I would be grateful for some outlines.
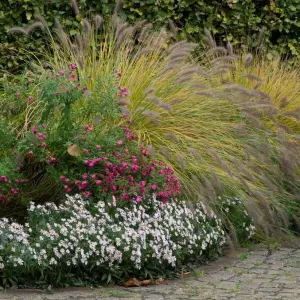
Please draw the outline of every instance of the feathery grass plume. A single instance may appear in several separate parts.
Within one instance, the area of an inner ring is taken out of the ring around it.
[[[140,56],[141,56],[145,54],[149,54],[147,53],[152,52],[156,50],[156,48],[152,47],[147,48],[143,49],[136,54],[138,58]]]
[[[246,74],[242,76],[245,76],[243,77],[250,79],[250,80],[254,80],[260,82],[264,81],[259,77],[253,74]]]
[[[118,103],[123,106],[126,105],[130,104],[129,103],[129,101],[127,100],[118,100]]]
[[[151,87],[147,89],[146,88],[145,95],[152,94],[155,90],[155,88]]]
[[[289,116],[294,118],[298,120],[300,120],[300,113],[293,111],[289,111],[285,112],[280,113],[284,116]]]
[[[226,64],[222,63],[218,63],[214,65],[212,70],[215,71],[213,70],[223,69],[232,70],[236,69],[236,66],[233,64]]]
[[[170,62],[175,61],[181,61],[185,60],[190,54],[192,52],[188,49],[183,49],[183,50],[176,52],[173,53],[170,57]]]
[[[72,44],[71,43],[71,47],[70,45],[72,53],[75,53],[73,54],[78,55],[80,51],[79,50],[78,45]]]
[[[211,61],[212,64],[215,64],[219,62],[235,62],[237,59],[237,57],[233,55],[229,56],[221,56],[216,58]]]
[[[282,98],[279,100],[279,107],[281,108],[285,108],[288,104],[288,97],[286,96]]]
[[[159,126],[161,124],[158,120],[154,118],[150,118],[150,123],[154,125]]]
[[[114,30],[116,30],[121,21],[118,15],[117,14],[113,14],[111,18],[111,25]]]
[[[259,28],[259,34],[257,40],[257,46],[260,47],[262,45],[265,34],[263,30],[264,29]]]
[[[184,45],[189,42],[186,41],[188,40],[182,40],[177,42],[175,43],[174,43],[168,47],[168,51],[171,52],[175,50],[175,49],[182,48],[180,47]]]
[[[141,27],[147,24],[149,22],[146,20],[142,20],[140,21],[139,21],[134,24],[135,32],[137,30]]]
[[[215,48],[216,47],[216,43],[210,32],[206,27],[204,30],[204,40],[207,44],[209,46],[212,48]]]
[[[185,99],[176,98],[172,100],[169,102],[169,104],[174,105],[179,104],[185,101]]]
[[[213,92],[206,90],[202,90],[200,91],[196,91],[195,94],[197,95],[201,95],[210,97],[214,97],[215,96]]]
[[[141,106],[140,106],[135,109],[137,110],[135,111],[140,112],[145,110],[145,107]]]
[[[234,53],[232,44],[229,42],[227,42],[226,46],[228,55],[232,56]]]
[[[159,148],[159,152],[164,156],[170,161],[172,160],[172,154],[171,154],[169,149],[168,148],[164,146],[160,146]]]
[[[169,20],[168,23],[169,29],[175,39],[177,37],[178,29],[175,24],[172,20]]]
[[[190,82],[191,80],[191,75],[189,75],[176,79],[175,83],[178,84],[187,83],[185,82]]]
[[[179,78],[180,76],[184,76],[194,74],[198,72],[199,71],[199,67],[195,66],[197,67],[191,66],[187,66],[189,67],[185,68],[180,72],[178,74]]]
[[[28,34],[26,29],[22,27],[13,27],[9,29],[8,32],[11,33],[16,34],[20,34],[27,35]]]
[[[168,132],[169,133],[165,133],[165,136],[170,139],[176,142],[180,142],[179,141],[175,134]]]
[[[152,28],[153,28],[153,25],[151,23],[147,23],[149,24],[144,25],[140,33],[139,32],[138,41],[141,42],[145,42],[148,37],[150,36]]]
[[[130,112],[128,108],[125,106],[121,106],[120,109],[122,113],[128,116],[130,116]]]
[[[266,99],[271,100],[271,96],[268,94],[262,91],[254,90],[253,91],[252,89],[251,94],[254,96],[260,99]]]
[[[208,86],[203,83],[199,82],[197,83],[193,83],[189,86],[192,88],[196,90],[199,89],[206,89],[207,87]]]
[[[80,11],[76,0],[71,0],[71,6],[75,15],[76,16],[80,14]]]
[[[248,90],[248,89],[238,84],[228,84],[230,85],[225,85],[224,88],[225,92],[227,90],[231,91],[230,90],[236,91],[242,93],[246,95],[253,96],[253,92],[252,90]]]
[[[38,28],[43,30],[44,28],[44,24],[42,22],[36,21],[38,22],[35,22],[26,28],[27,33],[29,34],[37,29],[38,29]]]
[[[122,32],[117,36],[117,40],[115,46],[115,50],[117,50],[125,43],[127,43],[127,47],[129,47],[129,38],[132,38],[133,27],[131,26],[129,26]],[[133,40],[130,40],[131,44],[133,45]]]
[[[147,145],[146,148],[149,153],[151,156],[155,156],[156,155],[156,151],[154,147],[152,146],[154,145]]]
[[[178,154],[177,157],[177,161],[181,170],[185,170],[186,168],[184,157],[180,154]]]
[[[228,52],[227,49],[221,46],[217,46],[212,48],[211,48],[206,52],[209,54],[215,54],[220,53],[224,55],[227,55]]]
[[[87,19],[84,19],[82,22],[83,28],[83,30],[85,33],[89,33],[90,32],[92,27],[90,23]]]
[[[211,70],[209,74],[211,75],[209,76],[215,76],[225,74],[229,72],[230,70],[227,68],[219,68]]]
[[[248,68],[250,65],[253,59],[253,55],[250,53],[249,52],[246,56],[245,61],[245,68]]]
[[[115,4],[114,11],[113,13],[117,15],[118,13],[119,15],[119,13],[122,8],[122,1],[121,0],[117,0]]]
[[[160,102],[156,105],[159,107],[169,112],[172,112],[173,109],[171,105],[163,102]]]
[[[159,100],[156,96],[152,95],[148,95],[147,98],[147,99],[157,105],[158,104],[161,102],[160,99]]]
[[[122,23],[118,25],[116,31],[116,38],[117,40],[122,39],[124,39],[124,33],[127,28],[128,28],[128,24],[126,23]]]
[[[145,110],[142,114],[148,117],[152,118],[156,118],[160,117],[160,114],[157,112],[150,110]]]
[[[204,160],[203,159],[199,152],[195,149],[191,147],[189,147],[187,148],[188,152],[192,154],[194,158],[199,159],[200,162]]]
[[[58,18],[54,18],[54,21],[56,32],[63,32],[63,28]]]
[[[96,15],[94,18],[94,24],[96,32],[98,30],[99,30],[103,22],[103,19],[101,15]]]

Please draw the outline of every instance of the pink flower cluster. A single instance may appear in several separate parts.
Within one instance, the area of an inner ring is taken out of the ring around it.
[[[86,198],[95,194],[101,194],[114,195],[117,199],[124,200],[131,200],[137,202],[141,202],[146,195],[155,193],[158,198],[165,202],[171,197],[177,196],[180,192],[180,186],[178,181],[171,168],[166,166],[161,162],[151,161],[148,151],[147,151],[142,144],[139,148],[136,143],[137,137],[128,127],[131,122],[127,120],[127,116],[121,116],[127,123],[123,126],[124,138],[119,140],[112,151],[101,151],[101,146],[96,144],[90,149],[84,148],[83,151],[85,169],[81,175],[73,176],[62,175],[60,179],[64,184],[64,189],[69,193],[75,193],[82,192]],[[79,134],[77,137],[79,141],[84,143],[94,139],[87,136],[93,132],[93,128],[88,125],[83,125],[83,134]]]
[[[7,176],[0,176],[0,202],[10,203],[14,198],[18,196],[20,192],[20,188],[17,187],[18,184],[23,183],[28,181],[29,180],[20,179],[16,179],[13,181],[12,181],[7,178]]]

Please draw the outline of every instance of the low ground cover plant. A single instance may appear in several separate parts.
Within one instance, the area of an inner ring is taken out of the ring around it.
[[[157,199],[155,195],[149,196],[141,203],[130,202],[125,208],[121,207],[114,196],[108,201],[102,201],[92,204],[78,195],[70,196],[58,206],[53,203],[47,203],[43,205],[29,204],[27,223],[23,226],[5,219],[0,219],[0,276],[8,285],[15,281],[18,285],[40,285],[34,283],[38,278],[41,285],[52,284],[56,286],[67,284],[72,285],[84,280],[94,283],[116,281],[122,281],[131,276],[142,278],[154,278],[172,271],[179,272],[184,264],[202,260],[219,253],[220,247],[224,242],[224,233],[219,220],[215,214],[207,211],[201,203],[190,209],[187,204],[173,200],[166,204]]]

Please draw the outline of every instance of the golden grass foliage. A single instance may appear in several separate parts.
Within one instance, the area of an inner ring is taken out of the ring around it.
[[[225,47],[217,47],[210,33],[206,32],[206,39],[211,49],[199,60],[203,63],[195,62],[190,53],[197,46],[186,41],[174,42],[174,37],[163,30],[157,33],[151,33],[151,24],[141,22],[133,26],[123,23],[114,13],[110,26],[91,24],[86,20],[83,26],[83,33],[72,41],[58,25],[57,34],[60,42],[54,44],[46,60],[56,70],[65,69],[69,63],[76,63],[80,77],[90,76],[94,78],[106,75],[116,71],[122,72],[121,85],[129,89],[128,104],[121,107],[123,112],[131,115],[133,129],[154,154],[172,166],[182,183],[185,197],[191,201],[202,200],[213,209],[216,204],[217,196],[224,193],[241,197],[257,225],[262,226],[266,232],[276,232],[278,228],[289,226],[288,214],[293,215],[296,220],[299,215],[299,160],[299,127],[300,93],[299,70],[287,70],[278,62],[273,63],[262,60],[257,60],[250,55],[243,57],[235,55],[230,44]],[[89,88],[93,91],[93,82]]]

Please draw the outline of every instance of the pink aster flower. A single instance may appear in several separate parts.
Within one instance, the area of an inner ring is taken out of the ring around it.
[[[37,127],[35,124],[32,128],[32,134],[35,135],[37,134]]]
[[[155,190],[159,187],[155,184],[154,184],[150,186],[152,187],[150,188],[153,190]]]

